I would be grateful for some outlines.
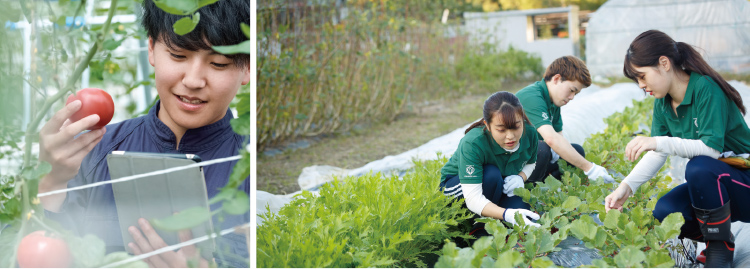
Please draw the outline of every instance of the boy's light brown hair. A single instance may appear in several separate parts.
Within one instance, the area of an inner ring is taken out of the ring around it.
[[[574,56],[563,56],[553,61],[547,68],[545,72],[544,79],[547,82],[551,80],[554,75],[560,74],[564,82],[565,81],[577,81],[584,85],[584,87],[589,87],[591,84],[591,77],[585,63],[580,59]]]

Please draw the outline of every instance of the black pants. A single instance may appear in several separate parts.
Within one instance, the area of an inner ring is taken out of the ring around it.
[[[538,143],[538,149],[536,166],[533,172],[528,178],[527,183],[542,182],[550,175],[560,180],[561,174],[558,163],[550,163],[552,157],[551,148],[541,139]],[[571,143],[571,145],[580,155],[585,157],[584,149],[580,145]]]
[[[681,236],[689,238],[698,238],[701,234],[698,221],[694,212],[693,207],[704,209],[716,209],[731,201],[731,221],[750,222],[750,210],[744,207],[750,205],[750,170],[741,170],[730,166],[722,161],[706,156],[696,156],[688,162],[685,172],[686,182],[674,188],[658,200],[652,213],[655,218],[662,222],[670,213],[679,212],[683,215],[685,222],[681,228]]]

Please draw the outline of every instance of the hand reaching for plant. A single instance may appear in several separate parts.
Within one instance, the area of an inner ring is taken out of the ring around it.
[[[589,179],[590,180],[598,181],[599,179],[603,179],[605,183],[614,183],[615,181],[608,173],[606,169],[603,167],[599,165],[591,163],[593,164],[592,168],[585,172],[584,173]]]
[[[524,219],[525,224],[535,227],[540,227],[541,225],[531,221],[534,220],[539,220],[540,216],[534,212],[524,209],[515,209],[507,208],[503,214],[503,218],[505,221],[515,225],[521,225],[516,222],[515,218],[515,214],[521,214]]]
[[[625,202],[632,193],[632,191],[630,187],[627,183],[623,182],[617,189],[605,198],[605,208],[606,212],[612,209],[616,209],[622,211],[622,207]]]

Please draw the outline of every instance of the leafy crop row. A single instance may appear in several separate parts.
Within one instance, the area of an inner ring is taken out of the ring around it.
[[[416,171],[405,175],[402,180],[396,176],[386,177],[380,174],[370,174],[346,181],[335,181],[322,187],[318,197],[306,191],[276,214],[266,213],[264,223],[257,228],[257,247],[258,267],[425,267],[422,258],[438,253],[444,239],[467,236],[456,228],[459,223],[470,217],[469,212],[458,203],[453,203],[438,190],[439,169],[446,160],[442,160],[418,163]]]
[[[560,180],[550,177],[545,182],[514,191],[540,213],[541,228],[513,225],[492,219],[482,219],[490,236],[477,239],[471,247],[459,248],[453,240],[470,237],[462,223],[468,223],[471,213],[457,203],[452,203],[437,188],[440,167],[447,161],[444,157],[436,161],[417,162],[414,172],[406,174],[402,179],[374,174],[334,182],[322,187],[318,197],[306,191],[276,214],[266,213],[264,224],[258,227],[257,254],[259,267],[515,267],[550,267],[555,265],[548,255],[561,249],[557,246],[570,235],[584,241],[586,247],[598,250],[602,258],[593,261],[593,267],[674,267],[667,241],[677,236],[684,221],[678,213],[671,214],[661,223],[650,214],[658,198],[668,191],[671,178],[661,171],[656,179],[645,183],[625,205],[622,212],[615,210],[605,213],[603,201],[616,185],[589,181],[580,170],[570,168],[561,161],[564,174]],[[605,119],[609,127],[602,132],[593,135],[583,143],[588,150],[587,159],[602,164],[621,180],[635,165],[623,158],[624,147],[633,135],[648,135],[653,99],[647,99]],[[435,253],[441,254],[434,265],[430,260]],[[522,223],[521,216],[516,216],[518,222]]]

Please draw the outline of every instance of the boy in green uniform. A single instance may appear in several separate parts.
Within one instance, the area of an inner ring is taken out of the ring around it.
[[[591,78],[584,62],[573,56],[565,56],[554,60],[547,69],[543,80],[530,85],[516,93],[522,104],[525,112],[531,122],[541,136],[538,147],[538,161],[535,169],[529,177],[529,182],[543,181],[549,174],[559,179],[560,175],[557,159],[562,158],[570,164],[583,170],[590,180],[604,179],[608,183],[614,182],[613,178],[607,173],[606,169],[585,159],[585,153],[581,145],[569,143],[562,134],[563,124],[560,112],[560,107],[564,106],[571,100],[584,88],[590,86]]]
[[[639,35],[630,45],[625,59],[624,70],[625,75],[655,97],[651,137],[638,136],[626,145],[625,156],[632,161],[637,160],[641,153],[647,152],[616,190],[605,198],[605,210],[621,209],[627,198],[634,193],[641,184],[652,178],[665,163],[667,156],[672,155],[690,159],[685,169],[686,183],[675,187],[659,199],[653,211],[653,216],[662,222],[670,213],[680,212],[685,220],[679,236],[706,242],[705,268],[731,267],[734,255],[734,239],[731,229],[731,221],[750,222],[750,210],[745,206],[750,204],[750,171],[735,167],[723,162],[721,157],[737,154],[750,153],[750,130],[742,116],[746,111],[739,93],[705,62],[700,54],[689,44],[677,42],[661,31],[651,30]]]
[[[444,194],[459,199],[464,198],[467,208],[479,216],[490,217],[516,224],[513,216],[517,213],[523,216],[526,224],[538,227],[540,225],[530,221],[539,219],[539,215],[528,210],[530,206],[512,192],[517,188],[523,188],[528,175],[533,171],[537,158],[538,135],[525,115],[517,97],[508,92],[498,92],[486,99],[483,110],[483,119],[471,125],[467,130],[456,151],[441,170],[441,180],[440,187]],[[469,234],[477,236],[487,235],[483,223],[476,223]]]

